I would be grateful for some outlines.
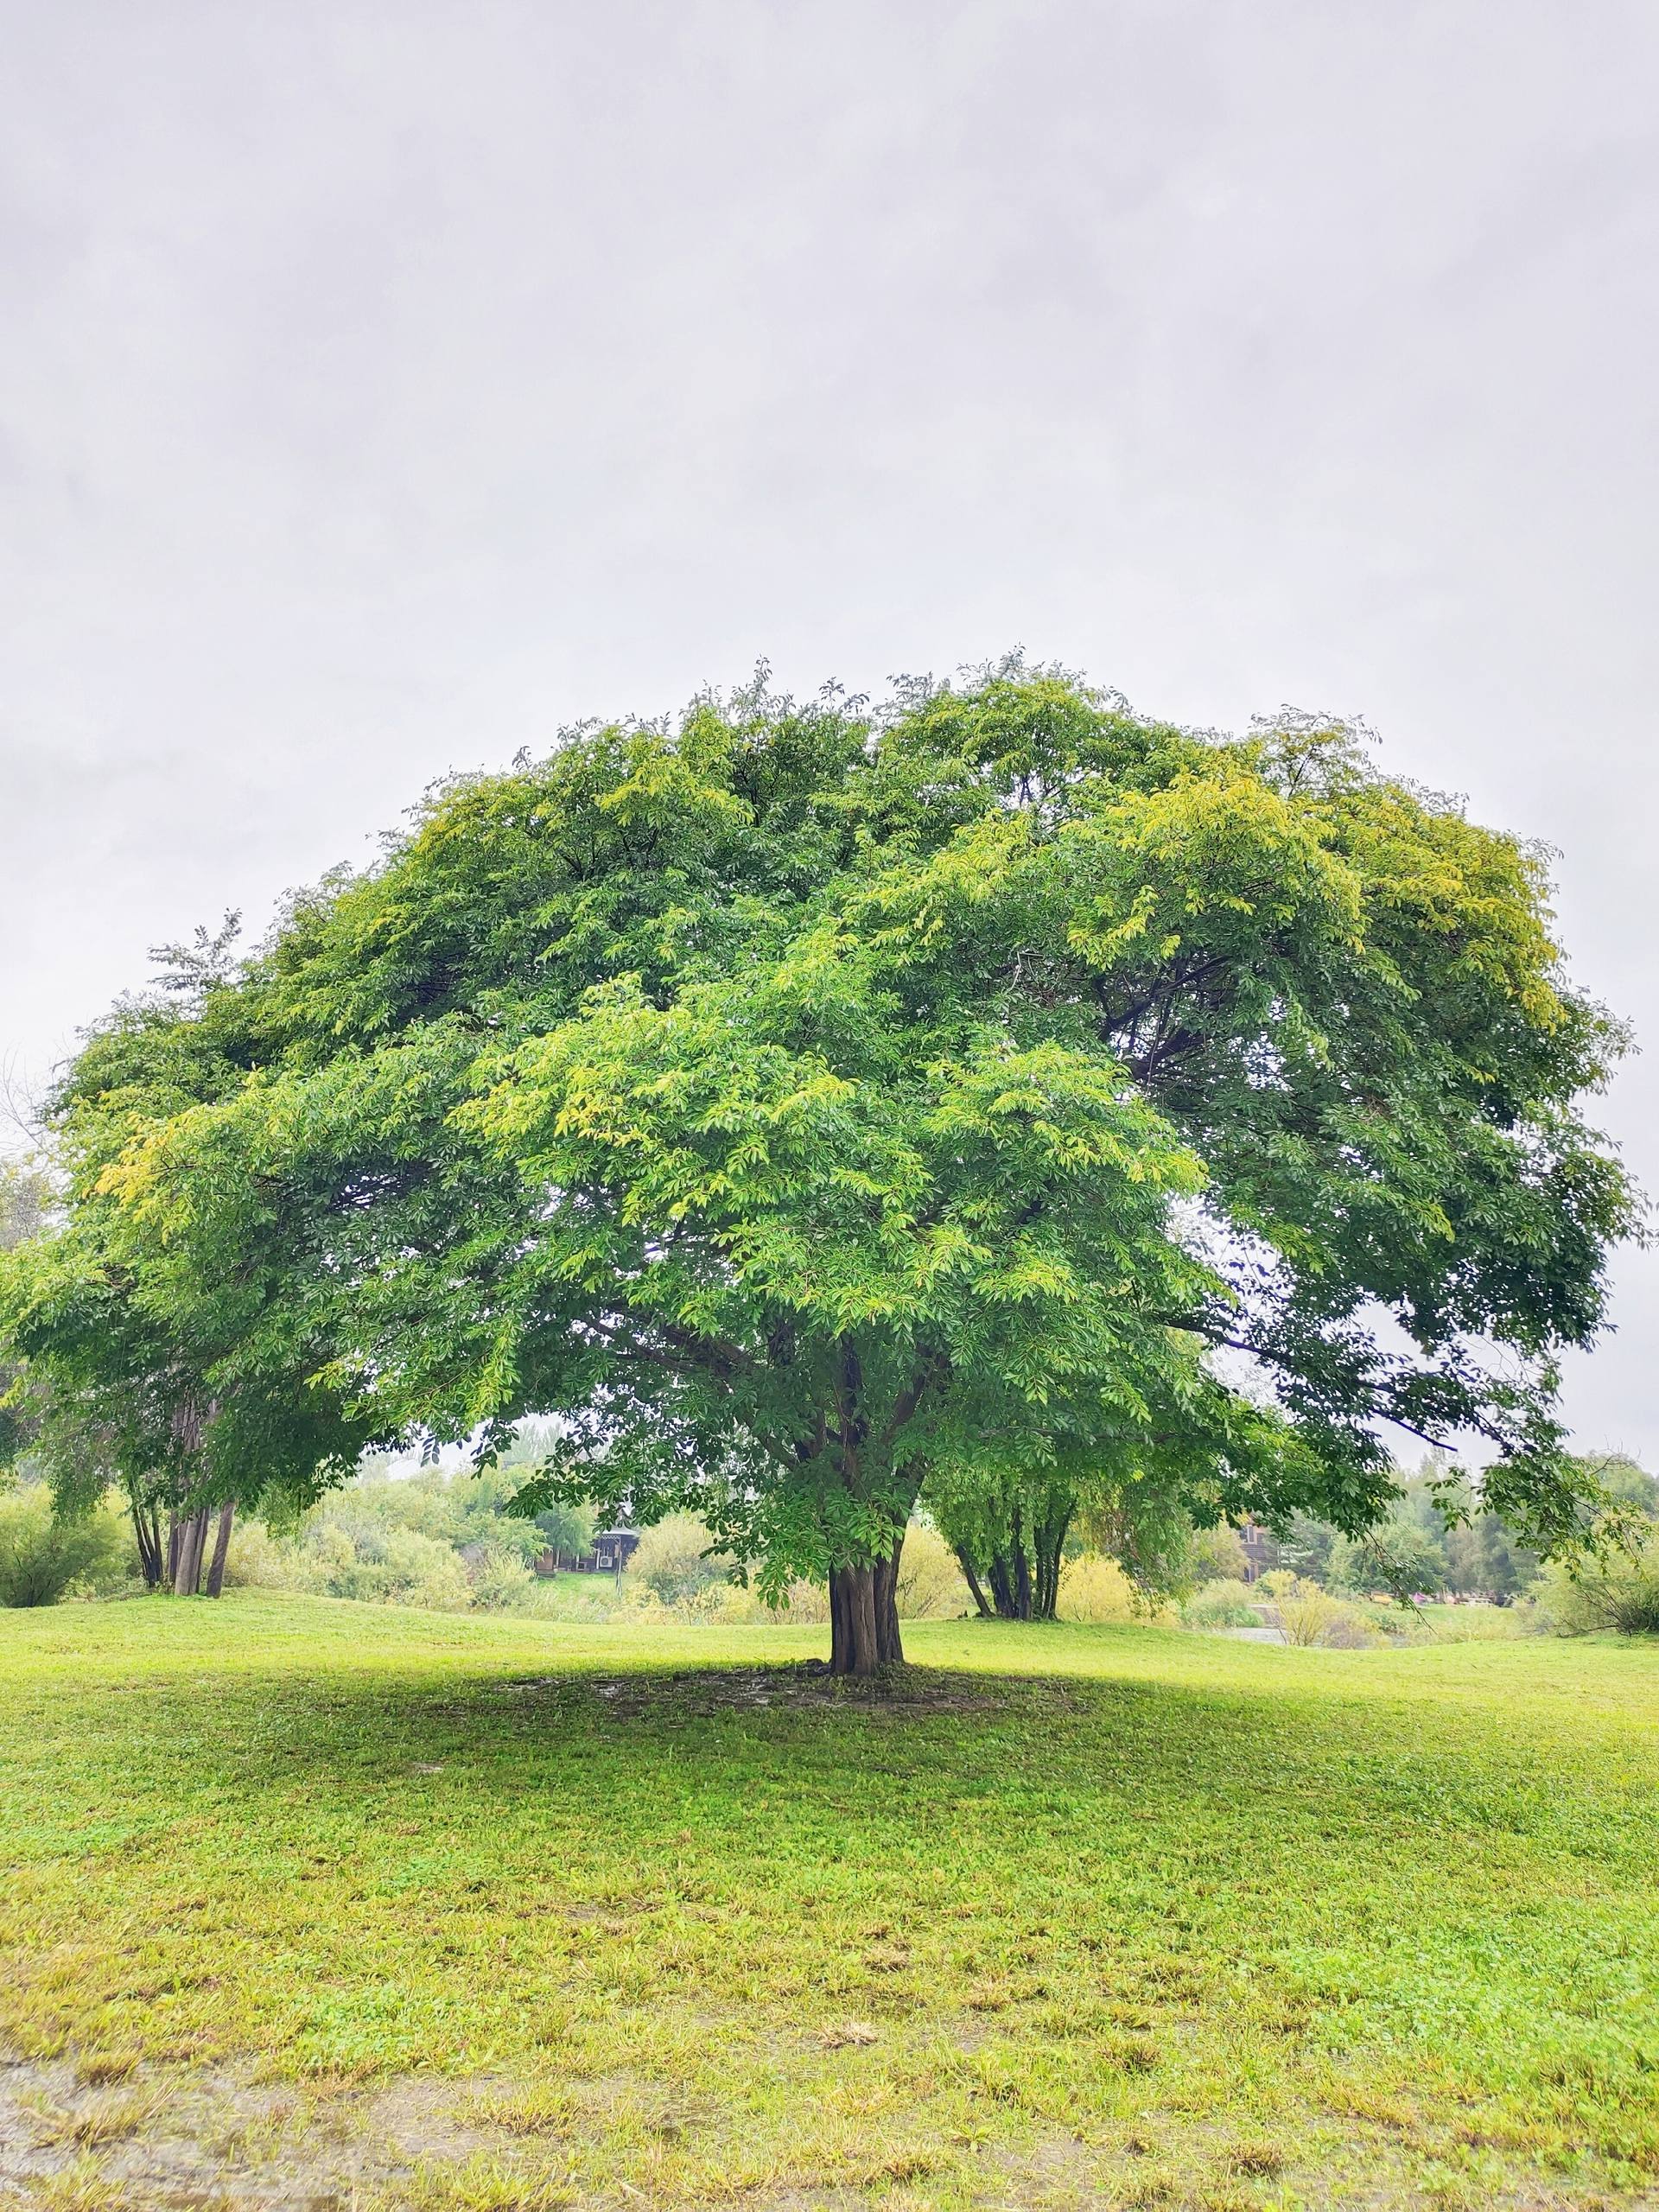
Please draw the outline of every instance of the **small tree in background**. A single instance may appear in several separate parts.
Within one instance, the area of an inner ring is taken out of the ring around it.
[[[201,970],[169,969],[151,996],[124,1000],[71,1065],[48,1107],[59,1188],[54,1215],[0,1255],[0,1342],[20,1363],[12,1397],[29,1422],[30,1447],[66,1518],[86,1512],[111,1484],[127,1498],[145,1580],[182,1595],[219,1594],[236,1502],[273,1491],[299,1504],[350,1472],[365,1446],[381,1440],[316,1378],[322,1348],[294,1336],[255,1348],[245,1327],[261,1295],[225,1255],[171,1253],[120,1200],[111,1180],[139,1135],[238,1087],[245,1071],[225,1037],[227,940],[206,939]],[[157,948],[169,963],[197,949]]]
[[[1360,1539],[1337,1536],[1330,1559],[1329,1580],[1337,1586],[1363,1594],[1387,1594],[1400,1598],[1435,1594],[1445,1587],[1446,1563],[1444,1550],[1428,1533],[1407,1516],[1395,1516],[1381,1523]]]
[[[0,1252],[9,1252],[19,1244],[39,1237],[48,1226],[52,1209],[49,1181],[40,1170],[25,1162],[0,1160]],[[35,1434],[19,1368],[15,1362],[0,1361],[0,1478],[13,1466]]]

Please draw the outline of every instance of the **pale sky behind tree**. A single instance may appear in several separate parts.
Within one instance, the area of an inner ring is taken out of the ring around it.
[[[504,763],[580,716],[662,712],[769,658],[783,685],[866,690],[1024,645],[1179,721],[1235,728],[1285,702],[1368,721],[1389,768],[1466,796],[1475,816],[1557,847],[1560,925],[1578,980],[1659,1040],[1652,899],[1659,641],[1659,12],[1648,1],[1164,0],[0,0],[0,1054],[37,1085],[117,993],[145,980],[148,947],[241,906],[256,937],[283,889],[353,861],[444,770]],[[1579,1441],[1659,1457],[1659,1254],[1620,1257],[1612,1338],[1567,1376]],[[1643,1180],[1659,1185],[1652,1058],[1627,1063],[1601,1111]]]

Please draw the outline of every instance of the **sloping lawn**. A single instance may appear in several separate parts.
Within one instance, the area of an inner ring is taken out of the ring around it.
[[[1659,2201],[1659,1651],[1646,1645],[1535,1642],[1396,1652],[1306,1653],[1154,1630],[923,1624],[906,1631],[912,1665],[880,1696],[842,1693],[810,1669],[823,1630],[559,1628],[255,1595],[0,1613],[0,2185],[39,2203],[423,2206],[709,2205],[1542,2206]]]

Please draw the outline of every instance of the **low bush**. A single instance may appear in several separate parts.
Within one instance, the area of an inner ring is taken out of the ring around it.
[[[294,1545],[276,1538],[264,1522],[250,1516],[238,1516],[234,1523],[226,1557],[225,1580],[226,1587],[256,1587],[271,1589],[298,1589],[303,1586],[296,1577],[296,1559]]]
[[[685,1605],[712,1587],[729,1581],[731,1560],[714,1548],[714,1540],[706,1524],[694,1515],[673,1514],[643,1529],[622,1579],[623,1599],[636,1604],[643,1598],[652,1599],[666,1609]]]
[[[1287,1643],[1300,1647],[1355,1649],[1372,1648],[1389,1640],[1378,1615],[1381,1609],[1338,1599],[1313,1581],[1280,1568],[1262,1576],[1255,1587],[1266,1602],[1264,1611],[1268,1624],[1278,1627]]]
[[[799,1580],[789,1585],[784,1606],[770,1608],[754,1590],[731,1588],[725,1598],[720,1618],[738,1621],[779,1620],[803,1626],[828,1626],[830,1617],[828,1584]]]
[[[472,1602],[478,1609],[487,1611],[524,1611],[536,1590],[536,1577],[518,1550],[490,1546],[472,1565],[470,1575]]]
[[[1341,1604],[1315,1581],[1297,1575],[1289,1569],[1276,1569],[1262,1577],[1258,1586],[1265,1601],[1268,1624],[1278,1627],[1287,1643],[1304,1647],[1318,1644],[1342,1611]]]
[[[1615,1548],[1576,1567],[1557,1562],[1546,1569],[1537,1590],[1539,1606],[1548,1625],[1558,1634],[1569,1635],[1612,1631],[1630,1636],[1659,1633],[1659,1533],[1649,1533],[1634,1546]]]
[[[1252,1593],[1252,1586],[1236,1577],[1224,1577],[1205,1584],[1189,1597],[1180,1607],[1180,1622],[1189,1628],[1209,1630],[1259,1625],[1262,1614]]]
[[[1157,1610],[1117,1561],[1096,1554],[1086,1554],[1062,1564],[1056,1610],[1060,1619],[1096,1624],[1149,1619]]]
[[[132,1547],[126,1526],[118,1510],[105,1502],[81,1517],[60,1518],[54,1512],[51,1493],[44,1483],[30,1483],[0,1498],[0,1606],[13,1607],[48,1605],[68,1595],[101,1593],[123,1586],[137,1561],[129,1560]]]
[[[467,1563],[452,1547],[414,1529],[368,1519],[340,1516],[307,1519],[294,1537],[276,1536],[258,1521],[243,1522],[234,1533],[227,1561],[226,1581],[376,1603],[411,1605],[428,1610],[467,1611],[474,1601]]]
[[[897,1592],[898,1608],[901,1619],[953,1618],[973,1611],[972,1599],[955,1553],[934,1528],[924,1523],[912,1523],[907,1531],[900,1559]]]
[[[1335,1649],[1370,1649],[1394,1641],[1387,1632],[1387,1623],[1379,1607],[1338,1599],[1333,1617],[1326,1620],[1315,1640],[1322,1648]]]

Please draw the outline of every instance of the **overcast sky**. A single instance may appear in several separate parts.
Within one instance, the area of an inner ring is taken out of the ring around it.
[[[0,1050],[37,1081],[117,991],[144,979],[146,946],[239,906],[257,930],[283,889],[352,859],[445,768],[500,762],[579,715],[664,709],[767,657],[796,689],[951,666],[1022,643],[1182,721],[1233,728],[1286,702],[1369,719],[1395,769],[1466,794],[1475,815],[1558,846],[1560,925],[1579,979],[1658,1039],[1653,712],[1658,672],[1659,9],[1611,0],[326,0],[0,1]],[[1568,1377],[1580,1441],[1659,1454],[1659,1255],[1619,1262],[1616,1336]],[[1659,1185],[1652,1059],[1621,1074],[1604,1115],[1648,1183]]]

